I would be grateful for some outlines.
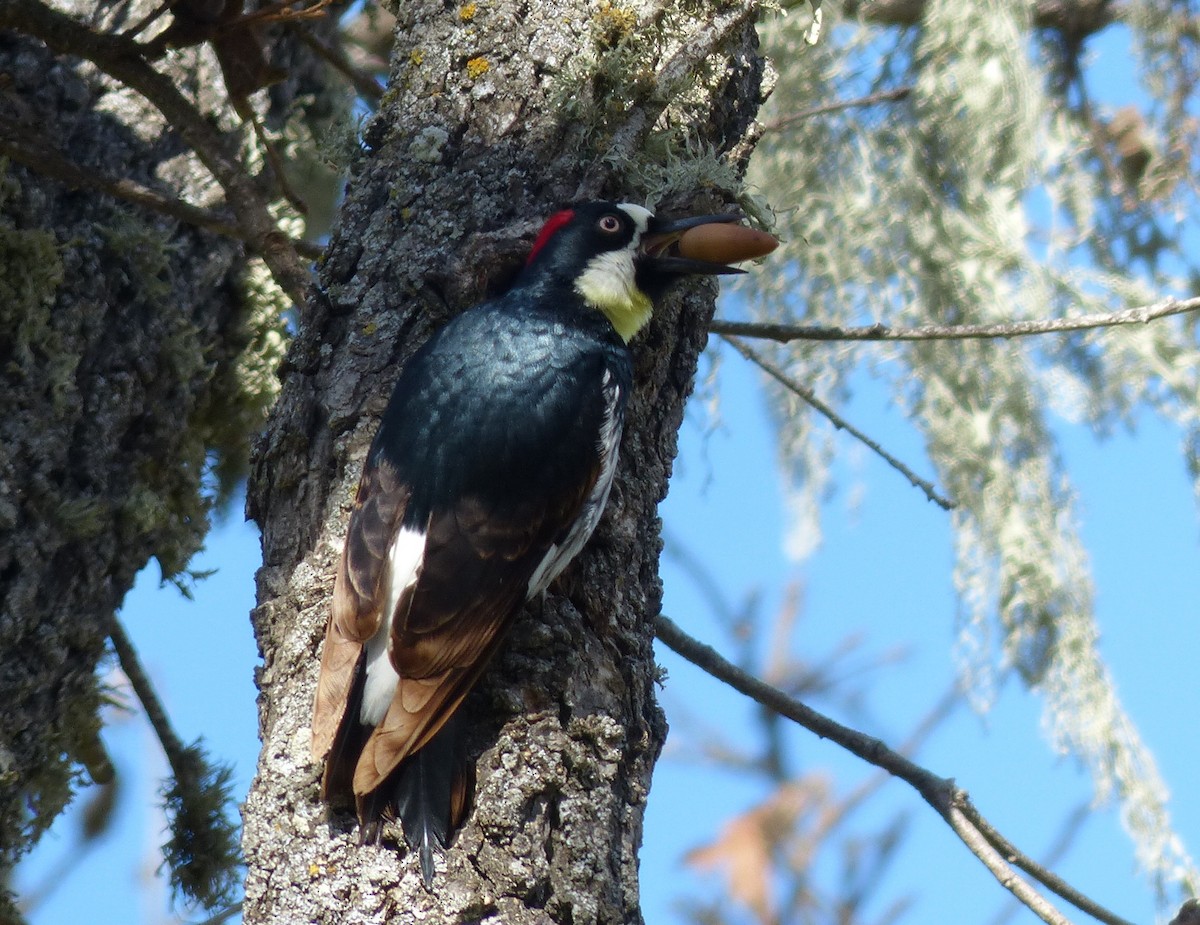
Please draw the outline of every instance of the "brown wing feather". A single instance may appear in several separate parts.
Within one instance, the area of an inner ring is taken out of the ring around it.
[[[499,630],[492,637],[492,645],[482,652],[475,663],[465,670],[456,670],[424,680],[402,679],[387,713],[367,740],[356,768],[353,783],[354,793],[360,797],[377,789],[401,763],[429,742],[461,704],[486,666],[503,635]]]
[[[333,599],[332,618],[341,625],[345,637],[362,641],[368,640],[379,626],[381,602],[381,588],[389,550],[410,495],[409,489],[399,481],[392,466],[382,460],[378,465],[366,467],[360,483],[351,517]]]
[[[389,546],[409,498],[409,490],[399,483],[392,468],[384,462],[375,467],[368,463],[359,485],[335,582],[330,618],[328,622],[312,722],[312,753],[320,761],[329,754],[345,714],[363,644],[378,628],[381,617],[381,588]]]
[[[361,796],[379,787],[404,759],[425,745],[457,709],[485,668],[526,596],[529,579],[552,545],[560,540],[581,509],[599,474],[598,465],[588,480],[552,505],[508,506],[500,517],[473,498],[463,499],[450,513],[432,518],[427,535],[422,575],[412,593],[404,618],[393,621],[391,659],[401,679],[388,710],[367,741],[355,773],[354,792]]]
[[[312,754],[319,762],[329,754],[345,713],[355,677],[355,671],[362,648],[362,642],[344,637],[339,625],[331,615],[326,632],[312,720]]]

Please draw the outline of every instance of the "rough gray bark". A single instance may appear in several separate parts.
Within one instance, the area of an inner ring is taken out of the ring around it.
[[[467,705],[478,772],[476,804],[430,894],[421,887],[415,861],[400,848],[358,847],[351,817],[327,817],[317,797],[318,768],[309,755],[309,717],[333,574],[363,456],[400,365],[435,326],[478,299],[518,258],[541,217],[580,195],[646,199],[651,177],[662,176],[660,209],[719,207],[718,197],[697,195],[699,155],[664,172],[665,152],[653,156],[651,130],[668,100],[692,93],[695,149],[726,153],[742,142],[759,103],[761,73],[750,7],[715,4],[687,15],[664,7],[628,29],[619,51],[602,16],[582,0],[526,5],[505,1],[460,8],[425,0],[400,5],[390,89],[368,131],[332,243],[287,364],[284,389],[254,463],[248,509],[263,529],[264,558],[254,619],[265,662],[259,678],[262,757],[245,810],[246,922],[639,922],[637,852],[652,767],[667,730],[653,694],[652,622],[660,604],[658,503],[666,491],[683,407],[704,341],[714,290],[700,286],[664,307],[636,344],[636,387],[609,509],[590,546],[542,605],[529,608]],[[619,69],[604,70],[632,47]]]
[[[102,775],[106,764],[98,739],[100,694],[95,672],[112,616],[139,570],[155,555],[169,576],[183,569],[207,530],[207,504],[200,490],[205,458],[236,391],[232,370],[246,338],[242,300],[234,281],[245,259],[239,246],[102,195],[68,188],[13,162],[0,162],[0,574],[0,836],[0,876],[51,821],[70,796],[70,776],[79,763]],[[57,58],[34,40],[7,33],[0,35],[0,69],[9,79],[0,98],[0,117],[9,140],[54,151],[86,169],[132,179],[165,194],[209,206],[215,190],[207,174],[136,95],[119,89],[84,62]],[[191,55],[174,63],[178,79],[215,80]]]

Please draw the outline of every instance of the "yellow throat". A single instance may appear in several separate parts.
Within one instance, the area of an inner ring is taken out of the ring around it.
[[[627,343],[649,321],[653,308],[652,300],[636,286],[634,275],[634,268],[628,252],[615,251],[596,257],[576,282],[575,288],[590,306],[602,312],[609,320],[620,337]]]

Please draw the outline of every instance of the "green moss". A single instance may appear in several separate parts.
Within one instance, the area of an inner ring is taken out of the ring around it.
[[[0,160],[0,328],[10,336],[13,353],[7,374],[18,374],[21,369],[50,366],[49,371],[53,390],[56,395],[63,391],[78,361],[78,357],[68,354],[54,322],[53,309],[54,297],[64,278],[64,270],[58,242],[52,232],[40,229],[19,229],[3,213],[4,207],[20,190],[18,180],[9,173],[7,161]]]
[[[241,858],[238,840],[239,826],[230,818],[229,811],[234,805],[231,767],[210,760],[199,741],[184,748],[174,761],[177,776],[164,787],[164,808],[169,821],[170,837],[162,847],[172,886],[176,893],[209,909],[232,903],[239,881],[238,870]]]
[[[19,783],[26,798],[29,812],[28,828],[30,845],[45,831],[70,801],[80,772],[71,770],[80,765],[94,771],[93,779],[111,769],[99,739],[101,724],[99,713],[101,699],[98,682],[91,676],[84,691],[72,691],[72,696],[63,699],[62,712],[51,728],[43,731],[61,757],[61,761],[50,763]]]
[[[100,236],[114,256],[127,265],[139,291],[145,299],[154,302],[166,299],[171,293],[170,261],[169,256],[170,241],[163,232],[123,209],[113,209],[109,223],[96,228]]]
[[[110,512],[107,505],[94,498],[66,498],[54,511],[54,516],[61,527],[65,536],[75,539],[89,539],[100,535],[108,526]]]
[[[734,170],[709,155],[702,164],[690,167],[670,160],[671,153],[694,143],[695,126],[707,123],[712,97],[727,76],[725,57],[718,53],[697,62],[666,87],[655,63],[670,60],[680,52],[680,39],[706,27],[708,13],[684,4],[656,10],[653,15],[638,17],[634,8],[612,0],[602,0],[588,22],[590,41],[572,57],[557,78],[552,89],[552,104],[578,133],[582,159],[603,158],[628,189],[662,194],[689,189],[688,170],[700,181],[689,188],[715,188],[740,195],[743,187]],[[654,120],[654,127],[639,144],[626,150],[613,144],[638,108],[644,107]]]
[[[58,407],[77,416],[76,375],[86,331],[74,329],[80,314],[55,311],[70,258],[101,265],[118,298],[105,306],[103,321],[136,326],[156,354],[141,356],[135,372],[147,371],[140,386],[133,376],[124,388],[168,388],[172,393],[160,397],[164,409],[192,409],[185,420],[163,422],[161,455],[141,461],[118,492],[36,499],[43,515],[75,543],[111,533],[122,548],[158,558],[164,578],[185,583],[188,563],[203,543],[214,499],[225,500],[246,473],[251,438],[259,432],[280,387],[276,373],[286,348],[285,313],[291,305],[260,262],[251,262],[241,281],[241,304],[229,314],[192,315],[189,299],[173,300],[175,255],[171,239],[133,210],[115,205],[80,241],[59,241],[53,232],[24,226],[38,221],[15,173],[0,159],[0,329],[6,334],[0,356],[5,377],[18,389],[49,389]],[[30,844],[65,808],[81,774],[100,780],[110,769],[99,737],[102,696],[94,676],[69,676],[64,683],[61,714],[39,734],[39,747],[47,758],[34,769],[18,768],[0,746],[0,786],[19,795]],[[191,896],[219,895],[224,881],[219,874],[201,871],[195,884],[183,886]],[[219,317],[231,329],[215,333],[206,329]],[[188,834],[177,850],[185,855],[197,840]],[[10,505],[0,511],[0,522],[16,520]],[[154,380],[154,367],[171,373]],[[201,310],[211,313],[220,307],[201,303]]]
[[[301,156],[310,148],[322,162],[341,177],[347,172],[363,148],[363,137],[367,119],[363,114],[352,111],[351,107],[347,106],[347,111],[336,114],[330,119],[319,136],[314,137],[308,123],[300,119],[289,121],[289,130],[294,125]]]
[[[242,306],[236,330],[228,334],[229,344],[235,348],[228,361],[217,366],[204,397],[193,418],[193,428],[207,451],[211,470],[216,478],[217,504],[223,504],[246,475],[251,440],[261,429],[281,387],[277,372],[285,356],[288,343],[285,318],[291,303],[260,259],[253,259],[247,263],[240,279]]]
[[[692,150],[687,141],[683,141],[684,155],[679,156],[666,135],[659,135],[652,138],[650,146],[652,158],[625,165],[625,178],[628,185],[643,195],[646,203],[652,205],[680,192],[708,190],[718,191],[735,198],[741,197],[743,184],[735,168],[727,162],[722,160],[711,150]]]
[[[0,217],[0,322],[8,329],[31,320],[38,330],[46,328],[53,297],[63,279],[63,267],[56,239],[52,232],[40,230],[17,230]]]
[[[183,572],[191,558],[202,546],[208,527],[208,519],[212,501],[201,489],[200,476],[204,458],[204,444],[193,428],[188,428],[181,446],[172,460],[146,462],[139,469],[135,483],[114,513],[120,533],[141,542],[148,542],[154,556],[158,561],[164,580],[172,580]]]

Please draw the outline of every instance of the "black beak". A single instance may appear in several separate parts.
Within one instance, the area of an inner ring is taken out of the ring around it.
[[[743,216],[736,214],[718,214],[671,220],[652,218],[640,245],[641,262],[648,264],[653,273],[668,275],[724,275],[743,274],[744,270],[724,264],[679,256],[677,249],[678,241],[685,231],[701,225],[739,223]]]

